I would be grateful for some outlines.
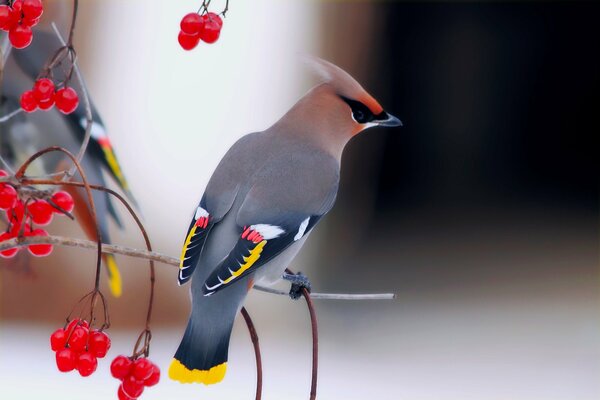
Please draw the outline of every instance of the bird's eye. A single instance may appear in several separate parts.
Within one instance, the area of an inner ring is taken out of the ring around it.
[[[353,112],[353,116],[355,120],[359,123],[363,123],[367,122],[365,116],[366,115],[362,112],[363,111],[357,110]]]
[[[344,102],[349,105],[352,111],[352,117],[357,123],[362,124],[368,123],[374,119],[374,116],[370,109],[366,106],[363,103],[340,96]]]

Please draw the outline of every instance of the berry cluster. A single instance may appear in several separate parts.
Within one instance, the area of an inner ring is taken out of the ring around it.
[[[145,387],[155,386],[160,380],[160,370],[158,366],[146,358],[139,358],[134,361],[129,357],[122,355],[118,355],[113,361],[110,368],[112,376],[118,379],[122,382],[118,390],[118,396],[119,400],[136,400],[143,392]]]
[[[43,11],[42,0],[14,0],[12,6],[6,5],[0,5],[0,29],[9,32],[9,39],[13,47],[20,49],[24,48],[30,45],[33,38],[32,27],[38,24]]]
[[[220,16],[213,12],[209,12],[201,16],[199,13],[190,13],[184,16],[180,24],[180,30],[178,38],[179,43],[184,50],[191,50],[196,47],[201,40],[209,44],[217,41],[219,37],[222,28],[223,22]]]
[[[49,236],[46,231],[38,228],[34,229],[33,224],[44,226],[51,222],[55,213],[61,215],[65,213],[70,213],[74,207],[74,202],[70,194],[63,191],[59,191],[52,194],[47,200],[39,198],[29,200],[24,202],[19,198],[19,194],[15,188],[9,183],[0,183],[0,210],[5,210],[7,219],[9,224],[6,232],[0,234],[0,242],[21,236],[27,237],[44,236]],[[35,256],[41,257],[49,255],[52,251],[52,245],[48,244],[37,244],[28,246],[28,251]],[[16,247],[0,251],[0,257],[7,258],[11,258],[15,256],[21,248]],[[0,177],[7,177],[8,173],[4,170],[0,170]]]
[[[89,324],[86,320],[75,319],[68,324],[66,328],[56,330],[50,337],[51,349],[55,352],[56,362],[59,371],[64,372],[69,372],[76,369],[82,377],[88,377],[97,370],[97,359],[105,357],[110,348],[111,342],[109,336],[104,332],[100,330],[90,329]]]
[[[41,78],[35,82],[32,90],[24,92],[21,97],[20,102],[21,108],[28,113],[35,111],[38,107],[42,110],[49,110],[54,104],[61,113],[69,114],[76,110],[79,103],[79,99],[76,91],[70,87],[66,87],[56,90],[55,86],[51,79],[47,78]]]

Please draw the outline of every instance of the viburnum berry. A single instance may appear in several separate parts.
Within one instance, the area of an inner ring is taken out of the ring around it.
[[[54,351],[58,351],[63,348],[65,347],[67,339],[67,332],[63,329],[57,329],[50,337],[51,349]]]
[[[16,247],[15,248],[11,248],[0,251],[0,257],[5,258],[11,258],[15,256],[18,252],[20,248]],[[7,232],[0,234],[0,243],[4,241],[9,240],[15,237],[15,236]]]
[[[52,202],[61,209],[69,213],[73,211],[74,207],[74,202],[72,196],[68,193],[64,191],[58,191],[53,194],[51,198]],[[62,210],[55,209],[55,213],[62,213]]]
[[[111,345],[111,341],[109,337],[105,332],[98,331],[94,331],[90,333],[89,344],[89,350],[92,354],[98,358],[102,358],[105,357]]]
[[[206,19],[217,23],[220,29],[222,28],[223,22],[222,18],[217,14],[213,12],[208,12],[205,16]]]
[[[152,364],[152,372],[150,376],[145,380],[144,379],[144,384],[146,387],[150,387],[155,385],[159,382],[160,378],[160,371],[159,367],[155,364]]]
[[[78,371],[82,377],[86,377],[90,375],[97,370],[97,358],[89,352],[84,352],[79,354],[76,365]]]
[[[88,335],[89,333],[88,328],[80,325],[75,327],[71,333],[71,335],[68,341],[68,346],[77,352],[81,352],[85,350],[88,339]]]
[[[183,49],[188,51],[194,49],[198,44],[200,40],[200,39],[199,35],[189,35],[182,31],[180,31],[178,37],[178,41],[181,46]]]
[[[13,209],[17,204],[18,198],[18,194],[16,190],[12,185],[5,183],[0,183],[0,210],[4,210]]]
[[[210,13],[203,16],[204,22],[204,29],[199,33],[200,39],[209,44],[216,42],[218,40],[222,26],[222,21],[215,13]]]
[[[35,111],[38,107],[38,102],[32,90],[24,92],[21,96],[20,101],[21,108],[26,112],[29,113]]]
[[[46,102],[50,100],[53,96],[55,92],[55,86],[51,79],[47,78],[43,78],[36,80],[32,89],[36,99],[40,102]]]
[[[67,372],[71,371],[76,368],[77,359],[77,355],[72,349],[68,348],[63,349],[56,352],[56,363],[59,371],[63,372]]]
[[[41,110],[46,111],[50,109],[54,106],[54,96],[52,96],[52,98],[50,100],[46,101],[40,101],[38,102],[38,106],[40,109]]]
[[[139,381],[144,381],[150,377],[153,371],[152,367],[153,363],[146,358],[138,358],[134,363],[131,375]]]
[[[52,253],[53,247],[51,244],[32,244],[28,246],[28,251],[33,255],[39,257],[43,257],[47,256]],[[25,235],[31,237],[48,236],[48,234],[45,230],[41,229],[36,229]]]
[[[33,34],[31,28],[24,25],[20,24],[11,28],[9,32],[9,39],[13,47],[17,49],[22,49],[28,46],[32,43],[33,38]]]
[[[43,5],[41,0],[23,0],[22,5],[22,12],[25,18],[32,19],[37,19],[42,16],[43,10]]]
[[[143,381],[137,380],[134,376],[130,375],[123,380],[122,386],[124,393],[133,398],[138,398],[142,394],[144,389],[144,385]]]
[[[49,224],[52,220],[54,212],[54,207],[51,206],[47,201],[38,199],[33,201],[27,205],[27,210],[31,217],[33,222],[39,225],[45,225]]]
[[[71,321],[70,321],[65,330],[68,332],[69,332],[75,328],[77,326],[82,326],[87,329],[89,329],[89,325],[88,321],[76,318]]]
[[[54,97],[55,104],[58,110],[64,114],[69,114],[76,110],[79,103],[79,99],[77,93],[74,89],[70,87],[66,87],[61,89],[57,91]]]
[[[123,385],[121,384],[118,389],[118,399],[121,400],[133,400],[135,399],[126,394],[123,390]]]
[[[122,380],[129,376],[131,370],[134,363],[127,357],[123,355],[118,355],[112,362],[110,368],[112,376],[117,379]]]
[[[186,34],[191,35],[196,35],[203,29],[204,21],[200,15],[196,13],[189,13],[182,18],[180,25],[181,31]]]
[[[12,12],[11,8],[7,5],[0,5],[0,29],[6,31],[10,30],[12,26]]]

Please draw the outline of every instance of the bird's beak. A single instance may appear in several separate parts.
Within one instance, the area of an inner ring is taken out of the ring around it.
[[[372,122],[375,122],[378,126],[391,127],[403,126],[402,122],[396,117],[386,112],[383,112],[381,116],[382,117],[378,116],[379,117]]]

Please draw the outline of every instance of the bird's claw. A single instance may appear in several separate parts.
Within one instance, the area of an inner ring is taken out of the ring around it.
[[[302,290],[305,289],[310,293],[311,291],[311,285],[309,279],[305,275],[300,272],[294,274],[284,273],[283,278],[284,279],[291,282],[291,286],[289,294],[290,298],[294,300],[298,300],[302,295]]]

